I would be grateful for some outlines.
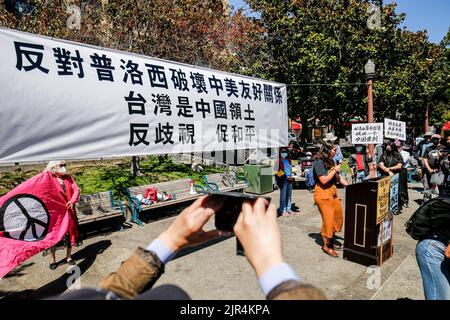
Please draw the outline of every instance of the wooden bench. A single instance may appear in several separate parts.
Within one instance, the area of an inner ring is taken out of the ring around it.
[[[92,222],[116,217],[120,216],[124,216],[124,212],[122,202],[113,198],[112,191],[105,191],[107,192],[102,192],[91,194],[80,195],[76,207],[77,217],[80,225],[85,224]]]
[[[146,185],[132,187],[126,188],[126,190],[132,213],[131,221],[136,223],[142,226],[143,224],[139,217],[139,212],[162,207],[167,205],[178,204],[191,200],[193,200],[201,196],[201,193],[194,194],[190,194],[190,178],[176,180]],[[149,187],[155,187],[159,193],[167,192],[165,193],[174,195],[174,199],[170,200],[153,203],[149,205],[146,205],[140,202],[136,196],[140,194],[144,196]],[[201,185],[195,185],[195,189],[197,192],[205,190]]]
[[[248,187],[248,182],[244,177],[240,177],[236,174],[232,173],[214,173],[216,174],[204,175],[204,179],[206,187],[206,190],[217,191],[225,192],[238,190],[242,190]]]

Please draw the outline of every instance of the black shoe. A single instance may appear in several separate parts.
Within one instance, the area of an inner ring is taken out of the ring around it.
[[[54,270],[57,268],[57,263],[51,263],[50,262],[49,269]]]

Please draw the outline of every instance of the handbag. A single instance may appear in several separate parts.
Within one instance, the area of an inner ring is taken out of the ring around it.
[[[442,185],[444,184],[445,176],[443,172],[441,171],[440,171],[436,173],[431,174],[430,182],[431,184]]]

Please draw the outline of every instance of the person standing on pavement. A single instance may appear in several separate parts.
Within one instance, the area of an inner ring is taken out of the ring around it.
[[[356,145],[355,149],[357,153],[351,154],[351,155],[348,161],[348,164],[352,172],[352,176],[355,183],[359,183],[363,181],[369,173],[369,166],[370,160],[369,158],[370,156],[366,150],[365,146],[361,145]]]
[[[424,138],[417,146],[417,150],[418,154],[419,164],[421,168],[421,176],[424,189],[425,192],[428,188],[428,184],[426,180],[425,173],[426,175],[427,170],[425,166],[423,157],[427,148],[431,146],[432,146],[431,136],[433,135],[433,132],[429,131],[424,134],[423,138]]]
[[[398,173],[399,175],[399,180],[400,182],[400,174],[403,167],[403,159],[396,146],[395,142],[392,141],[385,146],[385,151],[379,160],[378,166],[381,177],[393,176]],[[398,210],[393,214],[400,214],[403,206],[402,197],[400,197],[401,183],[399,182],[399,193]]]
[[[410,165],[409,161],[410,157],[410,153],[404,150],[403,151],[403,146],[401,142],[398,140],[396,140],[395,143],[401,156],[403,160],[403,164],[402,168],[400,172],[399,181],[399,196],[401,200],[402,205],[406,208],[409,206],[408,183],[407,173],[407,169]]]
[[[321,148],[316,156],[316,160],[313,165],[313,173],[316,184],[314,190],[314,200],[318,207],[322,218],[322,224],[321,233],[323,241],[322,251],[333,257],[339,256],[335,250],[341,248],[341,245],[336,242],[334,237],[336,232],[341,232],[343,223],[343,212],[336,185],[338,182],[345,187],[349,183],[340,175],[341,167],[340,163],[336,165],[333,160],[336,154],[336,145],[324,142]]]
[[[413,217],[421,211],[423,212],[421,216],[412,221],[412,223],[417,222],[419,226],[414,229],[426,235],[417,243],[416,250],[416,258],[421,274],[425,298],[427,300],[450,300],[450,215],[448,214],[450,207],[450,198],[439,197],[431,200],[421,207],[413,215]]]
[[[441,162],[441,169],[445,175],[444,184],[440,190],[441,191],[441,195],[446,196],[450,196],[450,136],[449,134],[446,138],[446,150],[444,154],[443,158]]]
[[[433,134],[431,138],[432,145],[427,148],[424,153],[423,158],[424,168],[425,172],[423,182],[424,180],[424,191],[430,190],[432,186],[431,185],[431,178],[433,174],[438,174],[441,168],[440,163],[443,158],[446,148],[447,147],[441,144],[441,136],[438,134]],[[443,190],[443,185],[437,187]]]
[[[43,255],[51,254],[51,258],[49,266],[51,270],[57,269],[56,256],[56,249],[66,249],[66,262],[70,265],[74,265],[76,264],[71,255],[72,247],[81,244],[81,240],[78,229],[78,221],[75,209],[75,206],[78,200],[80,194],[80,190],[75,181],[69,174],[66,163],[65,161],[50,161],[46,167],[45,171],[50,171],[54,179],[54,183],[53,187],[59,189],[67,203],[66,207],[70,215],[69,229],[61,241],[54,246],[46,250],[44,250]]]
[[[288,148],[280,148],[279,159],[275,163],[275,167],[274,167],[277,184],[280,190],[280,205],[278,211],[282,216],[290,216],[295,215],[295,212],[291,210],[292,200],[292,191],[293,187],[294,179],[292,175],[292,162],[289,156]]]

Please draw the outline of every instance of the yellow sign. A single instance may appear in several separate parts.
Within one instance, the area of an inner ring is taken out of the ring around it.
[[[390,182],[390,177],[387,177],[382,179],[378,181],[377,203],[377,222],[375,223],[379,224],[386,216],[388,212],[389,208],[389,204]]]

